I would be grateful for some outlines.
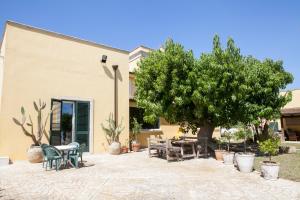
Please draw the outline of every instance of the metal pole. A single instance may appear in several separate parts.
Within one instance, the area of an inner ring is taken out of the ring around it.
[[[118,89],[117,74],[118,65],[113,65],[112,67],[114,71],[114,114],[115,126],[119,125],[118,124]]]

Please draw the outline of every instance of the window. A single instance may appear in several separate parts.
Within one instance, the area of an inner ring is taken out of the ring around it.
[[[154,124],[152,124],[148,123],[143,120],[144,114],[144,110],[140,108],[134,107],[130,107],[130,112],[129,110],[130,116],[130,129],[132,128],[132,124],[133,118],[136,118],[139,123],[142,124],[142,129],[159,129],[159,117]]]
[[[134,99],[134,94],[135,96],[136,89],[135,85],[134,80],[130,79],[129,82],[129,97],[130,99]]]

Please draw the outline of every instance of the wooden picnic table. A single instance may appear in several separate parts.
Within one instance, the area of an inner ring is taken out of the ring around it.
[[[197,140],[185,140],[181,139],[183,140],[175,140],[171,142],[174,144],[180,145],[181,149],[181,153],[183,160],[184,158],[188,158],[192,157],[195,158],[197,157],[195,148],[197,147],[195,147],[197,144]],[[192,154],[190,153],[185,153],[186,147],[189,146],[192,148]]]

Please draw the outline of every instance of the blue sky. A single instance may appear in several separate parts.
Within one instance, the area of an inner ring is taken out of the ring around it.
[[[147,0],[126,0],[95,1],[58,0],[44,1],[34,0],[28,1],[0,0],[0,27],[2,31],[6,20],[11,20],[100,43],[127,50],[131,50],[140,45],[143,45],[158,49],[167,38],[173,38],[176,42],[180,42],[188,49],[192,49],[197,57],[203,52],[211,52],[213,34],[219,34],[224,45],[228,37],[232,37],[245,55],[252,55],[260,59],[269,58],[283,60],[285,68],[294,75],[294,83],[288,86],[288,89],[300,88],[300,1],[259,0],[239,1],[235,0],[205,1]]]

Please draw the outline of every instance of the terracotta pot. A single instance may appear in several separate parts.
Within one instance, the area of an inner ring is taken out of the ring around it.
[[[223,153],[226,151],[222,150],[215,150],[215,156],[216,160],[221,161],[223,161]]]
[[[139,151],[141,146],[140,143],[132,143],[132,149],[134,152],[138,152]]]
[[[113,155],[119,155],[121,150],[121,146],[119,142],[112,142],[109,147],[109,153]]]
[[[43,160],[43,155],[42,148],[39,146],[32,146],[28,149],[27,153],[27,157],[29,162],[32,163],[41,163]]]
[[[125,146],[121,148],[121,153],[128,153],[129,148]]]
[[[280,165],[281,164],[274,162],[265,161],[261,163],[261,174],[265,179],[270,180],[277,180],[278,178],[279,171],[280,167]]]

